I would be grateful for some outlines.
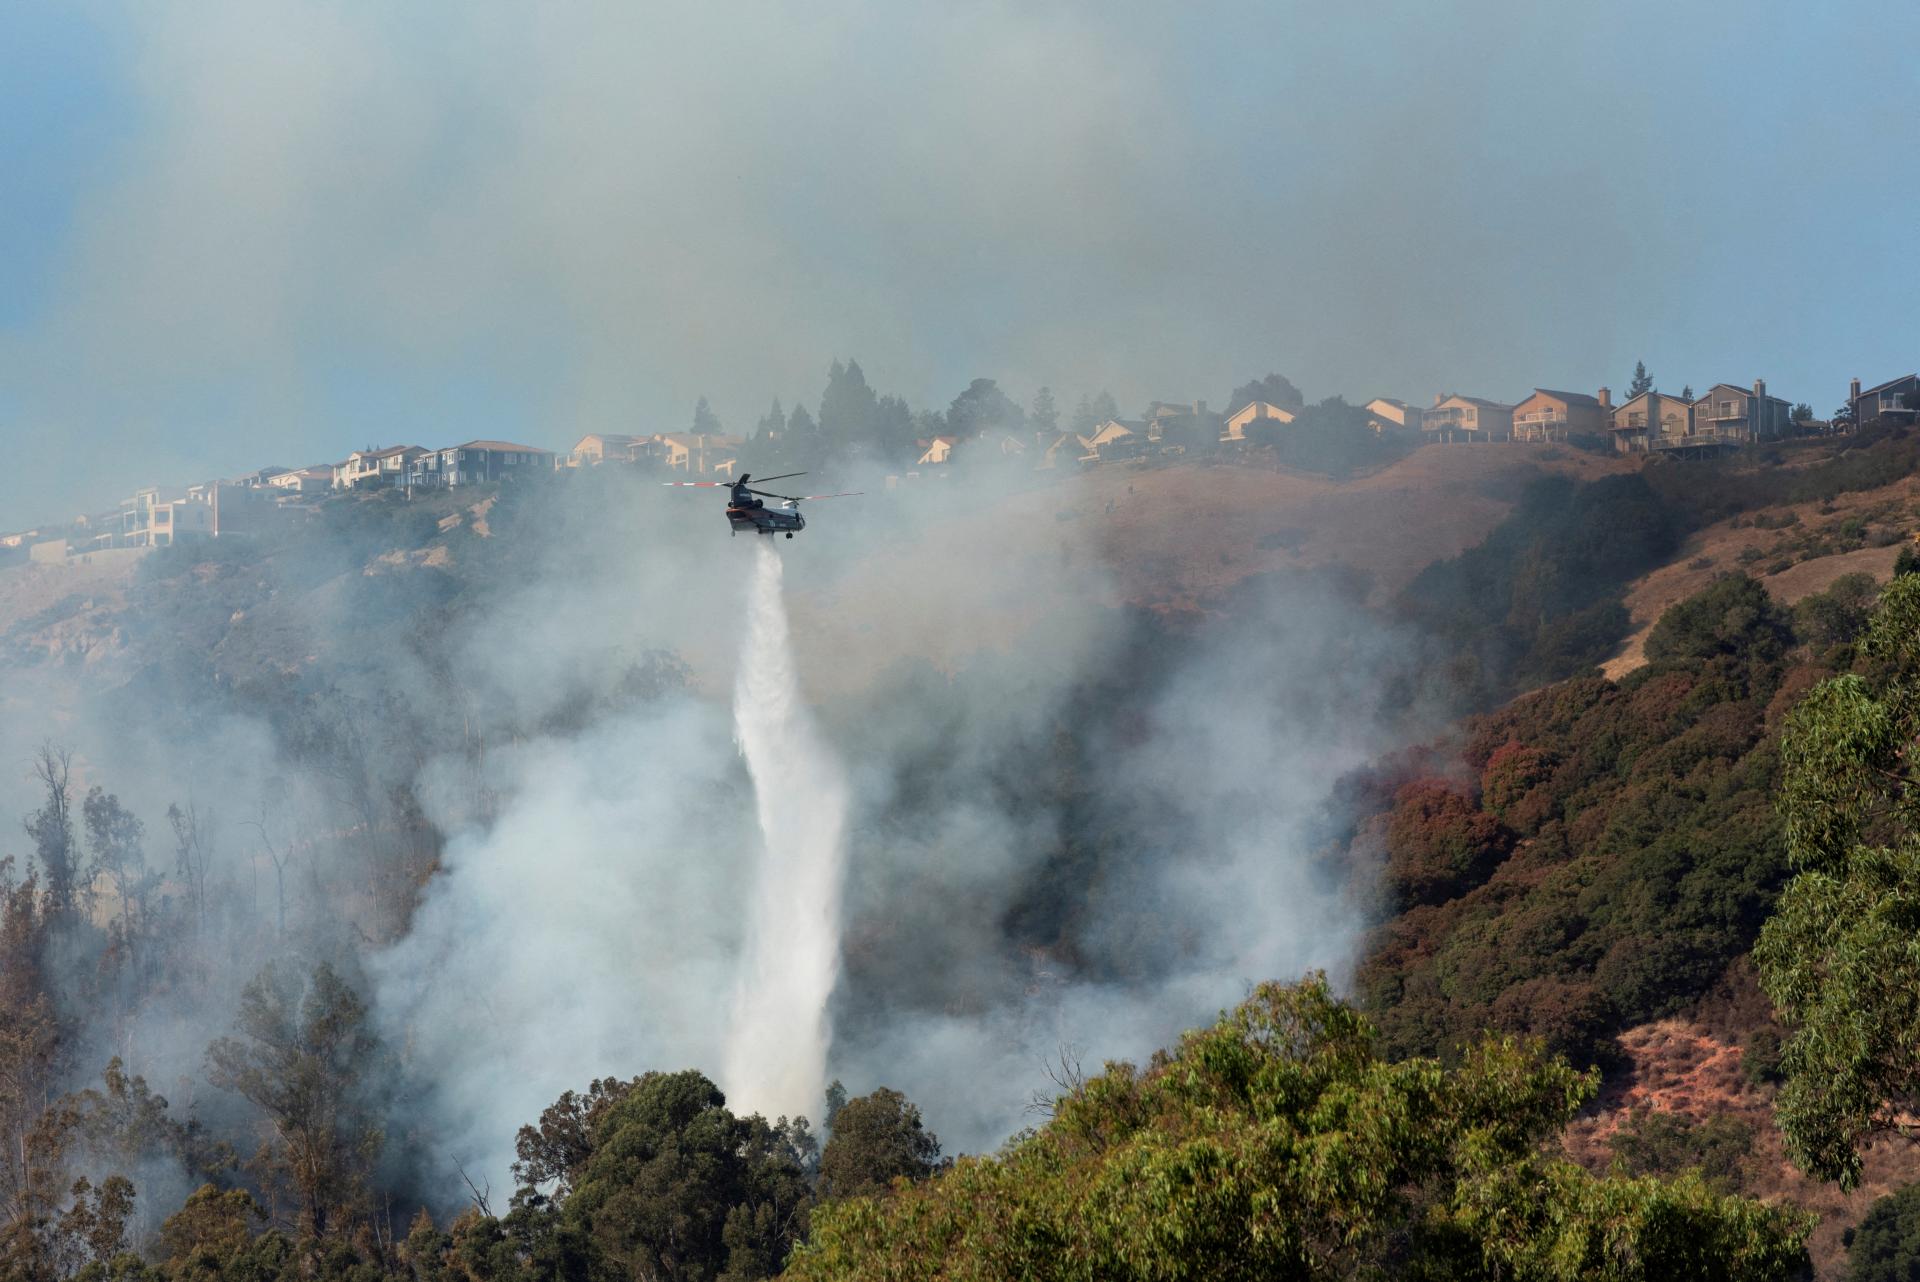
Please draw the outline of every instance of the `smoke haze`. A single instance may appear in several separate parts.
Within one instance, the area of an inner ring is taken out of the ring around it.
[[[1851,376],[1910,367],[1903,338],[1874,319],[1899,309],[1915,175],[1885,163],[1911,136],[1899,95],[1920,17],[1908,3],[1620,5],[1225,4],[1206,11],[1138,4],[930,5],[844,0],[824,5],[348,6],[305,3],[89,5],[11,14],[0,74],[0,144],[21,197],[0,213],[11,252],[0,274],[0,436],[32,462],[0,476],[1,525],[94,511],[138,485],[329,460],[367,443],[497,436],[561,446],[583,431],[680,429],[702,393],[736,429],[775,396],[812,398],[828,357],[857,353],[876,383],[936,408],[982,373],[1015,392],[1112,390],[1124,404],[1210,397],[1274,367],[1292,372],[1312,398],[1464,390],[1513,401],[1532,386],[1617,386],[1639,356],[1672,385],[1765,377],[1779,393],[1826,410]],[[1875,200],[1833,202],[1863,172],[1875,173]],[[1709,162],[1736,166],[1768,191],[1713,179]],[[1832,93],[1835,83],[1887,85],[1887,93]]]

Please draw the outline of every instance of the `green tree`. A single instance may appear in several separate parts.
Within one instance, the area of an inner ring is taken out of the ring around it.
[[[382,1065],[381,1046],[368,1024],[365,1005],[333,968],[323,962],[304,978],[283,964],[269,963],[243,991],[236,1022],[239,1038],[220,1038],[207,1050],[211,1083],[247,1098],[267,1116],[274,1133],[274,1165],[292,1181],[302,1203],[303,1230],[323,1237],[332,1223],[358,1209],[367,1171],[385,1142],[370,1094]]]
[[[1644,361],[1638,361],[1628,389],[1628,398],[1636,397],[1653,389],[1653,381],[1646,369]]]
[[[830,365],[827,385],[822,398],[818,421],[821,433],[830,456],[838,456],[869,448],[876,444],[875,422],[878,410],[878,400],[857,361],[849,359],[844,365],[836,359]]]
[[[723,430],[720,421],[711,409],[705,395],[698,398],[690,431],[695,434],[720,434]]]
[[[1036,394],[1028,413],[1028,421],[1036,431],[1051,434],[1058,430],[1059,414],[1053,393],[1049,387],[1042,386]]]
[[[130,948],[136,938],[135,909],[145,916],[147,896],[159,882],[159,874],[148,870],[144,855],[144,824],[97,784],[89,790],[82,807],[91,860],[88,870],[89,881],[105,876],[112,884],[119,907],[122,937]]]
[[[870,1094],[848,1101],[834,1112],[830,1136],[821,1156],[820,1183],[822,1197],[868,1196],[885,1190],[895,1178],[924,1179],[939,1168],[940,1146],[937,1137],[923,1127],[920,1111],[902,1093],[882,1087]]]
[[[1001,428],[1017,430],[1024,424],[1024,413],[998,386],[995,380],[977,377],[951,402],[946,419],[947,432],[962,439],[970,439],[989,429]]]
[[[786,417],[779,400],[775,398],[768,413],[759,420],[751,442],[757,447],[765,448],[770,446],[784,434],[786,426]]]
[[[690,1072],[645,1074],[592,1127],[592,1148],[562,1209],[563,1221],[583,1231],[614,1276],[684,1280],[761,1278],[778,1272],[794,1242],[805,1236],[813,1198],[801,1161],[784,1132],[757,1116],[738,1118],[726,1109],[723,1093],[700,1073]]]
[[[1920,1184],[1910,1184],[1875,1201],[1860,1222],[1848,1235],[1848,1282],[1906,1282],[1920,1275]]]
[[[1680,398],[1684,401],[1691,403],[1694,398],[1692,389],[1689,383],[1684,385],[1680,394]]]
[[[1130,1278],[1731,1278],[1787,1276],[1806,1267],[1803,1221],[1789,1213],[1712,1192],[1699,1178],[1597,1178],[1543,1150],[1594,1090],[1598,1081],[1513,1041],[1485,1041],[1451,1070],[1432,1060],[1388,1062],[1376,1056],[1371,1026],[1316,978],[1295,986],[1268,984],[1211,1028],[1192,1033],[1144,1070],[1115,1063],[1059,1101],[1046,1125],[992,1157],[960,1159],[948,1173],[882,1197],[824,1203],[788,1271],[794,1279]]]
[[[1797,424],[1809,422],[1814,419],[1814,412],[1810,404],[1802,402],[1794,405],[1790,415],[1791,421]]]
[[[76,905],[78,874],[70,776],[71,754],[50,742],[42,745],[35,755],[34,772],[45,793],[46,801],[26,822],[26,833],[33,841],[47,899],[48,913],[61,917],[71,913]]]
[[[1789,617],[1760,583],[1744,575],[1730,574],[1667,610],[1649,633],[1645,648],[1649,661],[1709,659],[1722,655],[1740,657],[1751,663],[1776,663],[1794,641]]]
[[[1305,405],[1304,397],[1298,388],[1286,377],[1271,373],[1262,378],[1254,380],[1235,388],[1227,400],[1227,412],[1231,415],[1252,402],[1261,401],[1283,408],[1298,409]]]
[[[1900,1127],[1900,1117],[1920,1102],[1920,952],[1912,944],[1920,928],[1920,780],[1909,747],[1920,734],[1920,576],[1902,575],[1888,586],[1863,638],[1864,670],[1831,678],[1812,689],[1789,716],[1781,743],[1783,774],[1778,800],[1794,875],[1754,949],[1764,986],[1790,1033],[1780,1060],[1785,1078],[1776,1109],[1791,1155],[1805,1170],[1852,1188],[1861,1173],[1860,1146],[1875,1133]]]

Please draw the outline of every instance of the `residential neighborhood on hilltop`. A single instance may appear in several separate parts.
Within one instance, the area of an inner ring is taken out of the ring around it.
[[[46,564],[105,553],[139,553],[182,540],[258,532],[293,516],[318,494],[375,488],[414,490],[498,483],[518,476],[618,464],[698,475],[733,475],[750,442],[719,431],[644,434],[588,433],[563,452],[501,440],[479,439],[432,449],[413,444],[367,447],[336,462],[297,467],[267,466],[234,478],[173,487],[146,486],[106,511],[79,516],[67,527],[49,526],[0,534],[0,565],[23,560]],[[1874,421],[1911,426],[1920,410],[1920,374],[1908,374],[1865,388],[1854,378],[1844,404],[1829,421],[1768,392],[1766,382],[1712,384],[1704,393],[1667,394],[1648,385],[1618,404],[1607,386],[1592,394],[1543,388],[1512,404],[1462,394],[1440,392],[1426,408],[1383,395],[1352,408],[1355,423],[1382,440],[1406,445],[1569,443],[1627,454],[1704,457],[1732,447],[1848,431]],[[987,456],[1045,471],[1278,442],[1309,410],[1296,392],[1285,403],[1249,398],[1222,415],[1204,402],[1151,402],[1141,418],[1107,417],[1072,430],[1006,425],[973,434],[939,433],[917,440],[914,467],[934,474],[967,458]],[[912,470],[889,483],[922,475]]]

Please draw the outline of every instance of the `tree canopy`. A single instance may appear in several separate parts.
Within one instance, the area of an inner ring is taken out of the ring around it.
[[[1790,716],[1782,742],[1783,777],[1779,795],[1788,855],[1795,872],[1754,949],[1764,985],[1791,1033],[1781,1053],[1785,1080],[1777,1110],[1792,1155],[1807,1171],[1850,1187],[1860,1178],[1861,1147],[1874,1133],[1895,1128],[1920,1100],[1920,881],[1920,773],[1916,773],[1910,746],[1920,737],[1920,577],[1902,574],[1887,588],[1863,638],[1861,668],[1816,685]]]
[[[1793,1214],[1713,1192],[1699,1179],[1599,1178],[1542,1150],[1594,1090],[1598,1081],[1511,1039],[1482,1042],[1452,1070],[1425,1058],[1392,1063],[1377,1056],[1370,1024],[1314,978],[1297,985],[1263,984],[1248,1001],[1142,1069],[1116,1062],[1057,1102],[1049,1122],[992,1157],[961,1158],[950,1172],[890,1195],[824,1204],[787,1274],[796,1279],[1156,1278],[1723,1278],[1784,1276],[1805,1267],[1804,1223]]]

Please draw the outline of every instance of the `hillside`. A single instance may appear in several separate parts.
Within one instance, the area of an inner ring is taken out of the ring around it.
[[[1700,590],[1719,575],[1736,570],[1756,576],[1780,604],[1791,605],[1814,593],[1825,591],[1841,575],[1865,573],[1884,584],[1901,549],[1920,528],[1920,477],[1906,476],[1883,486],[1794,503],[1777,504],[1717,521],[1690,535],[1671,561],[1632,582],[1624,596],[1633,629],[1619,651],[1602,666],[1607,676],[1617,678],[1645,664],[1644,640],[1662,613],[1676,602]]]

